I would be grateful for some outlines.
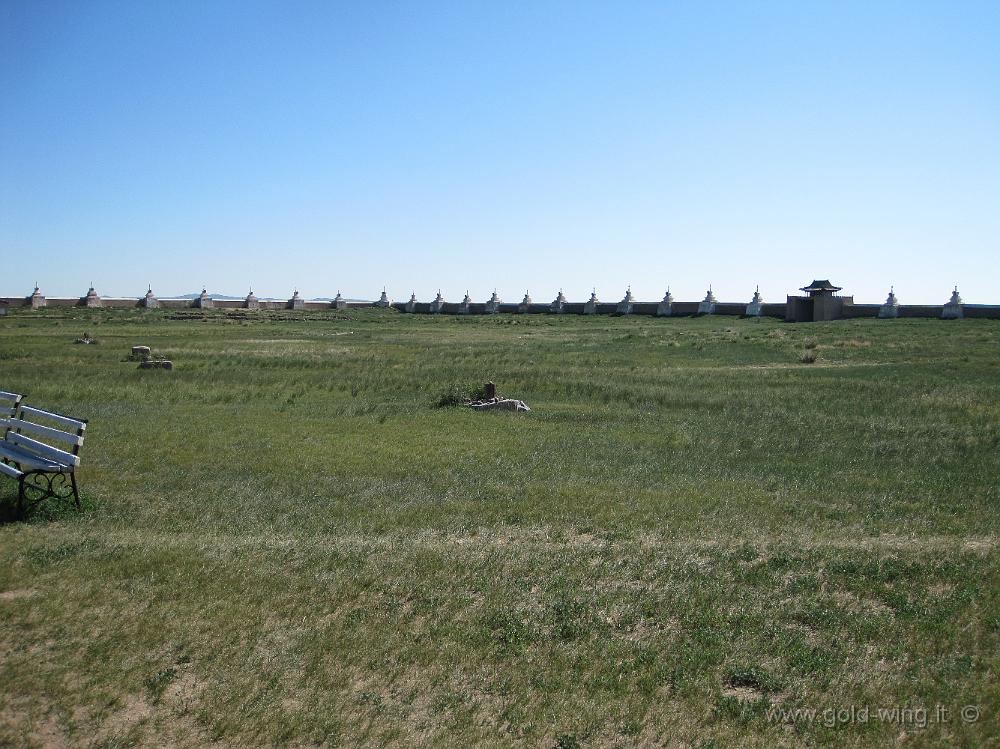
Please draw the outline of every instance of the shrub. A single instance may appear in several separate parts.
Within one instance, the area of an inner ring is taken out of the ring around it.
[[[169,684],[177,677],[177,668],[170,667],[159,671],[155,674],[146,679],[145,685],[151,696],[154,704],[158,703]]]
[[[557,749],[578,749],[582,746],[579,740],[574,734],[561,734],[556,738],[555,747]]]
[[[463,405],[475,400],[479,400],[485,397],[483,386],[458,383],[451,383],[440,391],[435,401],[435,406],[439,408],[452,406]]]

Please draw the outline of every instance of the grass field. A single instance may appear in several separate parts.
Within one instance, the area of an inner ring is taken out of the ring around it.
[[[0,529],[0,744],[16,746],[474,745],[579,746],[1000,746],[1000,549],[1000,321],[862,320],[800,325],[727,318],[433,317],[364,310],[338,313],[42,311],[0,317],[0,389],[24,392],[32,404],[90,419],[81,472],[84,512],[48,508],[23,521],[9,516],[17,485],[0,482],[7,520]],[[531,414],[483,413],[436,405],[444,393],[488,381],[533,407]],[[142,371],[121,359],[137,343],[174,360],[174,372]],[[73,345],[88,330],[99,345]]]

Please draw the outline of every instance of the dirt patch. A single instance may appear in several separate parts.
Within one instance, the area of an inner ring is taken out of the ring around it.
[[[836,590],[831,595],[835,603],[841,608],[847,611],[858,614],[875,615],[883,615],[892,616],[894,613],[890,607],[879,601],[860,597],[852,592],[844,590]]]
[[[983,539],[971,539],[964,542],[963,547],[964,549],[981,553],[984,553],[992,551],[996,544],[995,539],[989,538],[985,538]]]
[[[730,686],[723,689],[723,696],[733,698],[741,702],[755,702],[764,698],[764,693],[752,687],[746,686]]]
[[[95,738],[110,744],[127,736],[136,728],[149,720],[153,715],[153,708],[143,696],[134,694],[124,696],[122,707],[103,722]]]
[[[7,705],[0,714],[0,746],[18,746],[22,745],[42,747],[42,749],[62,749],[73,745],[68,738],[65,730],[51,712],[48,704],[43,701],[33,705],[29,708]]]
[[[199,701],[206,686],[207,685],[193,673],[188,671],[180,674],[165,690],[162,698],[163,702],[174,710],[180,712],[185,712]]]
[[[946,598],[952,594],[956,586],[951,583],[937,583],[928,586],[927,590],[929,594],[935,598],[940,599]]]
[[[36,725],[32,738],[42,747],[46,749],[60,749],[71,745],[65,733],[53,716],[47,716]]]
[[[17,589],[0,592],[0,601],[10,601],[33,597],[40,592],[35,589]]]

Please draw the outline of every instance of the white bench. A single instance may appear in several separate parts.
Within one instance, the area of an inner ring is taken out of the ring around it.
[[[22,395],[4,391],[0,391],[0,419],[6,419],[14,416],[23,397]]]
[[[36,505],[47,498],[66,499],[72,497],[79,509],[80,502],[75,473],[80,464],[79,451],[83,443],[87,421],[24,405],[22,396],[0,391],[0,473],[18,481],[18,508],[22,513],[26,505]]]

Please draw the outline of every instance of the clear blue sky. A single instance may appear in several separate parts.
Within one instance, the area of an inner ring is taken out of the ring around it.
[[[393,298],[430,298],[440,286],[448,299],[485,299],[494,288],[514,302],[528,289],[541,302],[562,289],[582,300],[596,283],[601,299],[618,300],[629,283],[641,299],[659,299],[668,283],[677,298],[699,299],[710,282],[723,300],[747,300],[758,282],[765,298],[777,300],[815,277],[832,279],[860,301],[881,301],[893,283],[902,303],[942,303],[957,281],[967,302],[1000,302],[1000,2],[494,2],[60,2],[0,0],[0,249],[4,294],[28,294],[36,278],[49,296],[84,294],[91,279],[103,295],[140,295],[150,280],[159,296],[201,290],[242,295],[251,282],[259,295],[347,296],[374,298],[385,284]]]

